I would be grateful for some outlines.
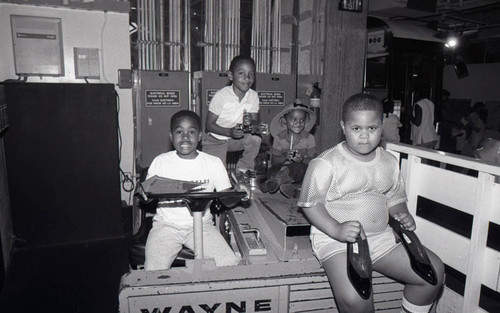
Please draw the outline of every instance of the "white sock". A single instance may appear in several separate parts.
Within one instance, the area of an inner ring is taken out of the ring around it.
[[[401,313],[428,313],[432,307],[432,303],[428,305],[421,305],[423,306],[413,304],[407,301],[405,297],[403,297],[401,311]]]

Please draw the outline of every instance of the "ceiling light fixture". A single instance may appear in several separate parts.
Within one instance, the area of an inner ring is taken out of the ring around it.
[[[459,40],[457,36],[456,35],[452,35],[448,37],[445,44],[446,47],[449,48],[453,49],[457,47],[459,42]]]

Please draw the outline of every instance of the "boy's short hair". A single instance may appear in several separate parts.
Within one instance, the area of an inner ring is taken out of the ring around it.
[[[180,120],[186,118],[190,118],[194,123],[198,130],[201,130],[201,120],[198,114],[192,111],[186,110],[182,110],[177,112],[171,117],[170,125],[170,129],[174,131],[174,125]]]
[[[246,62],[251,63],[251,64],[255,69],[256,67],[254,60],[249,56],[241,55],[237,55],[239,56],[234,57],[231,62],[230,64],[229,71],[233,72],[234,69],[241,63]]]
[[[342,119],[344,122],[348,119],[352,112],[357,111],[375,111],[379,113],[380,119],[383,119],[383,108],[381,103],[375,96],[367,94],[359,93],[361,94],[356,94],[352,96],[346,100],[343,106]]]

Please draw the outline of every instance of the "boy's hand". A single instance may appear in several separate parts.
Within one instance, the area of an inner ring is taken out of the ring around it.
[[[402,225],[406,230],[413,231],[417,228],[416,227],[415,221],[412,215],[406,212],[401,212],[399,213],[395,213],[392,217]]]
[[[295,162],[302,162],[304,159],[303,155],[302,155],[297,151],[295,149],[295,153],[293,155],[291,160]]]
[[[304,156],[300,154],[297,150],[293,150],[287,150],[285,153],[285,157],[287,161],[300,162],[301,162],[304,160]]]
[[[149,200],[144,190],[144,188],[142,188],[142,184],[140,187],[139,185],[138,195],[141,197],[142,201],[146,202],[150,201]]]
[[[293,149],[291,150],[289,150],[285,151],[285,156],[286,160],[291,161],[297,162],[298,156],[300,159],[300,155],[297,150]]]
[[[336,231],[337,235],[333,238],[335,239],[342,242],[355,242],[357,238],[360,234],[362,228],[360,223],[357,221],[346,221],[348,222],[341,223],[339,224],[337,229]]]
[[[250,199],[251,195],[251,191],[250,187],[245,184],[241,183],[239,183],[235,185],[235,190],[238,191],[242,192],[246,192],[247,195],[241,200],[243,201],[247,201]]]
[[[206,191],[208,187],[208,182],[205,182],[201,184],[192,188],[189,190],[187,191],[190,192],[206,192]]]
[[[231,130],[231,137],[235,139],[239,139],[243,137],[244,136],[244,132],[243,129],[242,124],[238,124],[233,128]]]

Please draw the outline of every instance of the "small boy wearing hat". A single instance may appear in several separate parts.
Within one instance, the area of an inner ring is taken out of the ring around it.
[[[314,136],[309,132],[314,125],[316,118],[314,113],[298,99],[295,102],[288,105],[278,114],[272,120],[270,126],[270,132],[274,139],[272,149],[272,165],[269,171],[268,179],[260,186],[261,192],[266,192],[275,193],[278,189],[288,198],[297,198],[299,189],[290,183],[299,183],[303,178],[307,168],[308,163],[316,156],[316,144]]]

